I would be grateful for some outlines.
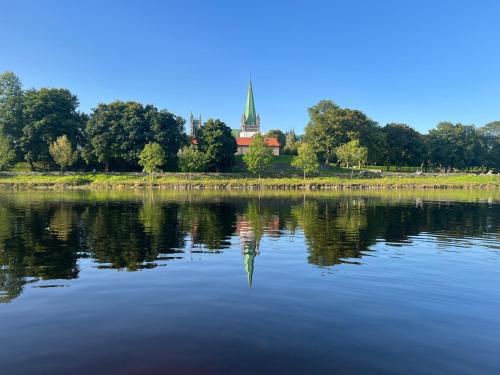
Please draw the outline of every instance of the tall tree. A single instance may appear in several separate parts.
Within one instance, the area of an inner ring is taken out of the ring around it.
[[[74,164],[78,157],[78,152],[74,151],[72,146],[66,135],[64,135],[57,138],[54,142],[49,145],[49,151],[55,163],[60,166],[60,173],[62,174],[63,170],[68,167]]]
[[[0,74],[0,133],[9,138],[12,142],[17,142],[21,136],[24,124],[23,119],[23,109],[24,95],[20,79],[10,70]]]
[[[308,174],[317,172],[319,168],[319,164],[317,156],[312,146],[304,142],[298,147],[298,154],[291,163],[293,167],[301,169],[303,172],[304,181],[306,178],[306,173]]]
[[[175,165],[178,150],[186,140],[183,130],[184,120],[164,110],[160,111],[152,105],[145,106],[137,102],[128,102],[117,101],[107,104],[99,104],[92,112],[86,127],[85,132],[88,139],[88,143],[83,155],[89,164],[94,159],[99,163],[103,164],[107,172],[111,164],[128,169],[137,169],[140,154],[146,144],[152,142],[159,144],[164,151],[168,162],[171,166]]]
[[[442,167],[447,170],[460,169],[483,165],[484,150],[480,135],[473,125],[453,124],[449,122],[442,122],[434,129],[430,130],[428,138],[430,158],[434,164]]]
[[[386,156],[386,160],[389,165],[393,164],[397,166],[410,165],[419,165],[423,163],[425,159],[425,154],[424,143],[422,135],[406,124],[390,123],[383,128],[386,138],[387,143]]]
[[[6,169],[11,166],[14,162],[16,158],[15,150],[10,139],[0,134],[0,171]]]
[[[77,110],[79,104],[78,98],[68,90],[64,89],[43,88],[39,90],[28,90],[25,95],[23,113],[25,121],[20,140],[20,146],[26,160],[32,168],[35,161],[48,161],[49,157],[49,145],[56,140],[59,136],[66,135],[71,143],[77,144],[81,136],[84,123],[84,117]]]
[[[478,129],[483,138],[484,142],[484,155],[485,163],[488,167],[492,167],[500,169],[500,121],[494,121]]]
[[[378,124],[369,118],[361,111],[343,108],[340,107],[330,100],[323,100],[309,109],[310,120],[305,130],[305,140],[312,145],[315,150],[327,163],[333,160],[335,156],[335,148],[354,139],[358,139],[362,145],[368,149],[368,160],[375,162],[382,161],[386,145],[385,136]]]
[[[269,167],[271,163],[273,158],[273,154],[271,149],[267,145],[264,137],[260,134],[256,134],[253,138],[248,150],[248,153],[244,154],[243,159],[246,165],[248,170],[252,173],[257,173],[260,180],[262,171]]]
[[[128,102],[116,101],[109,104],[100,104],[93,110],[91,114],[85,130],[88,138],[88,148],[84,155],[88,162],[94,157],[100,163],[104,164],[105,171],[109,171],[110,162],[129,168],[137,168],[139,155],[146,144],[150,134],[148,123],[145,117],[145,110],[141,103],[133,102]]]
[[[219,172],[233,165],[235,159],[234,155],[237,150],[236,140],[232,135],[231,130],[225,123],[218,119],[209,119],[199,131],[198,136],[198,144],[200,151],[206,155],[207,167],[211,170]]]
[[[187,138],[184,129],[185,120],[181,117],[175,115],[165,110],[158,110],[150,105],[146,107],[146,117],[150,124],[151,139],[149,140],[160,144],[165,153],[166,159],[166,165],[167,169],[174,169],[177,165],[177,156],[179,151],[187,142]]]

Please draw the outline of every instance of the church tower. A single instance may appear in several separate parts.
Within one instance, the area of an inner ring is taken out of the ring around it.
[[[192,113],[190,115],[190,135],[194,138],[198,137],[197,136],[198,131],[203,125],[201,115],[197,119],[195,118],[194,117]]]
[[[250,79],[249,83],[247,97],[246,101],[245,110],[241,120],[241,128],[240,137],[245,138],[249,138],[260,132],[260,118],[255,109],[254,99],[253,92],[252,83]]]

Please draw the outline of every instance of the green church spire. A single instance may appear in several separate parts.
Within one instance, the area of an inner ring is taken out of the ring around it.
[[[246,125],[256,125],[257,123],[257,117],[255,109],[254,99],[251,78],[249,82],[249,83],[247,96],[244,115],[244,121]]]

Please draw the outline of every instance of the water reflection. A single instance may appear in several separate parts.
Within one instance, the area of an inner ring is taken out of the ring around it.
[[[41,199],[37,201],[26,199],[26,195],[7,194],[0,199],[0,302],[8,302],[20,295],[26,285],[38,280],[74,279],[79,277],[79,259],[91,258],[99,268],[123,269],[133,271],[149,268],[184,257],[186,253],[223,252],[239,242],[248,283],[251,288],[257,256],[267,250],[262,248],[263,237],[274,238],[303,236],[308,249],[307,262],[312,265],[325,267],[347,262],[357,264],[377,241],[382,240],[395,245],[412,241],[411,237],[423,232],[438,235],[443,242],[455,238],[480,237],[486,234],[498,240],[500,231],[500,206],[490,201],[471,202],[427,201],[420,198],[391,199],[386,197],[354,195],[293,197],[286,198],[252,195],[237,197],[210,196],[194,199],[190,194],[166,199],[160,195],[151,194],[130,199],[72,199],[62,194],[57,198]]]

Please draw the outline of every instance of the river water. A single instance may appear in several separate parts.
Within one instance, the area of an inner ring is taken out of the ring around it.
[[[476,374],[500,373],[500,198],[498,192],[453,192],[335,193],[299,194],[272,193],[146,192],[64,192],[0,191],[0,374],[173,373],[178,374],[405,373],[451,373]]]

